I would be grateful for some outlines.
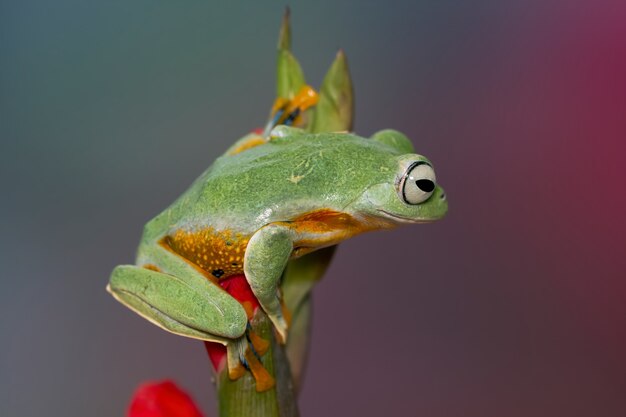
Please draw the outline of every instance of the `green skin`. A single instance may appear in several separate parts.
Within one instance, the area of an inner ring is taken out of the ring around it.
[[[425,157],[415,154],[411,142],[401,133],[389,130],[379,132],[368,139],[345,133],[308,133],[298,128],[279,126],[273,129],[266,143],[233,155],[231,151],[250,138],[246,136],[236,143],[197,179],[187,191],[167,209],[147,224],[138,250],[137,265],[122,265],[115,268],[107,288],[115,298],[145,318],[170,332],[197,339],[217,342],[227,345],[234,340],[241,340],[246,331],[247,317],[242,305],[198,270],[197,266],[158,243],[167,235],[179,230],[192,231],[210,227],[216,230],[229,230],[250,237],[243,260],[243,268],[251,289],[283,340],[287,337],[287,323],[283,315],[278,289],[282,273],[289,260],[318,249],[336,244],[350,236],[336,231],[295,230],[288,222],[302,215],[319,210],[330,210],[348,214],[367,230],[390,228],[400,224],[429,222],[443,217],[448,208],[443,189],[438,184],[425,200],[417,204],[409,204],[403,198],[402,182],[411,166],[417,162],[429,162]],[[308,248],[294,250],[304,240],[308,242]],[[155,265],[159,271],[143,268],[147,264]],[[229,349],[229,366],[236,354]]]

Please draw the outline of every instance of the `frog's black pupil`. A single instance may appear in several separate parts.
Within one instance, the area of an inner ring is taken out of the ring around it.
[[[434,182],[430,180],[426,179],[421,179],[416,181],[416,184],[419,189],[425,192],[431,192],[434,190],[435,186]]]

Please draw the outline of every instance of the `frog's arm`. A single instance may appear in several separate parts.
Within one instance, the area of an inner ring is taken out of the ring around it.
[[[320,248],[331,246],[361,231],[357,225],[329,225],[335,214],[317,213],[315,218],[304,218],[296,221],[271,223],[255,232],[248,243],[244,257],[244,272],[252,290],[261,306],[275,326],[283,340],[286,341],[286,333],[289,324],[278,291],[281,277],[290,257],[298,258]],[[291,264],[287,274],[294,274],[284,288],[289,302],[288,308],[297,309],[315,282],[324,272],[332,254],[332,250],[326,250],[321,256],[308,258],[309,264]],[[341,213],[335,213],[342,217]]]
[[[293,250],[293,243],[295,236],[289,227],[276,224],[270,224],[260,229],[253,235],[248,243],[244,257],[244,273],[256,298],[276,328],[284,343],[286,341],[288,324],[282,306],[278,291],[281,276]]]
[[[120,302],[158,326],[173,333],[193,338],[227,344],[228,340],[241,337],[246,331],[247,317],[242,306],[220,287],[179,256],[167,250],[158,244],[150,244],[139,247],[138,264],[143,266],[123,265],[114,268],[107,290]]]

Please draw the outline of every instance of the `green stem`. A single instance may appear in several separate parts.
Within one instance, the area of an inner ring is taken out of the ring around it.
[[[251,323],[253,330],[264,339],[270,341],[270,347],[260,361],[276,382],[275,386],[264,392],[257,392],[255,380],[250,372],[246,372],[244,376],[234,381],[229,378],[226,370],[217,375],[217,385],[220,417],[298,417],[297,401],[288,361],[283,346],[277,342],[271,323],[265,314],[259,308]]]

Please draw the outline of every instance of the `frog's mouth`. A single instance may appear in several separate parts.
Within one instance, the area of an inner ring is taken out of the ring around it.
[[[392,219],[399,222],[404,223],[418,224],[429,223],[433,222],[438,219],[418,219],[401,216],[394,214],[382,209],[378,209],[376,210],[384,215],[384,216]]]

